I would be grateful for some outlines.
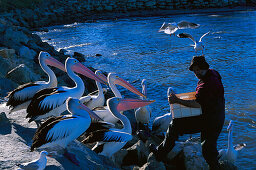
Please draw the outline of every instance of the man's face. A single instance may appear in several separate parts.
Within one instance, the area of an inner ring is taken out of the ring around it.
[[[198,79],[202,79],[205,75],[207,71],[208,70],[203,70],[201,69],[197,66],[193,66],[193,71],[195,75]]]

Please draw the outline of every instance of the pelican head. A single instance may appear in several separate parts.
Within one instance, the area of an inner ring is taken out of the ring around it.
[[[113,84],[117,84],[125,88],[134,93],[138,95],[146,98],[146,96],[139,91],[133,86],[129,83],[120,77],[115,73],[109,73],[108,78],[109,81],[110,79],[115,83]]]
[[[116,108],[120,113],[120,111],[124,111],[137,108],[145,106],[150,104],[154,102],[154,100],[147,100],[135,99],[131,99],[127,98],[127,99],[115,97],[108,99],[108,101],[107,102],[110,107],[116,107]]]
[[[43,61],[48,65],[55,67],[63,71],[66,71],[65,68],[64,64],[63,64],[54,58],[47,52],[41,51],[39,54],[38,59],[39,57],[39,62],[42,63]]]
[[[44,157],[48,156],[48,152],[46,151],[41,151],[40,153],[40,157]]]
[[[86,106],[78,99],[69,97],[66,102],[66,104],[67,108],[70,113],[75,114],[81,116],[85,115],[84,114],[83,110],[84,111],[85,111],[90,115],[91,119],[95,120],[96,121],[102,121],[102,119]]]
[[[86,67],[76,59],[74,58],[68,57],[66,60],[65,64],[66,68],[67,71],[67,67],[71,67],[72,70],[87,77],[105,84],[107,82],[105,82],[101,79],[92,71],[88,68]]]

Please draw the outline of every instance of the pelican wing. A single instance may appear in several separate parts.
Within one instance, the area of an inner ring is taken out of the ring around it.
[[[27,109],[27,114],[26,118],[32,118],[28,121],[30,122],[33,121],[37,117],[41,115],[43,115],[56,108],[65,103],[65,102],[67,98],[62,96],[61,94],[66,92],[67,91],[60,89],[62,88],[53,88],[51,89],[47,89],[43,90],[43,91],[47,91],[48,90],[49,92],[40,96],[37,93],[36,95],[38,96],[33,97],[33,98]],[[51,94],[50,91],[54,91]],[[41,93],[43,92],[41,91],[40,91],[38,92]],[[38,98],[36,97],[39,96]]]
[[[102,142],[127,142],[131,140],[132,139],[132,135],[131,134],[119,131],[100,130],[89,134],[87,138],[82,141],[83,143],[87,143]]]
[[[16,89],[11,92],[8,93],[7,98],[9,98],[6,104],[8,106],[14,107],[23,103],[31,99],[36,93],[36,92],[40,90],[40,84],[34,83],[28,83],[17,87]]]
[[[194,43],[196,43],[195,39],[192,37],[193,36],[187,33],[181,33],[177,35],[177,37],[182,38],[187,38],[191,39]]]
[[[194,23],[193,23],[186,21],[180,21],[178,24],[178,28],[180,29],[184,29],[191,28],[192,29],[197,28],[201,25]]]
[[[209,34],[210,32],[209,30],[207,33],[203,34],[199,40],[199,42],[201,42],[203,37]]]
[[[86,131],[87,134],[88,132],[88,134],[95,131],[102,130],[107,130],[111,128],[115,127],[115,125],[111,123],[107,122],[99,121],[97,122],[92,122],[90,126]]]
[[[67,137],[73,132],[71,131],[75,131],[77,127],[73,125],[75,125],[74,119],[75,120],[78,118],[74,116],[63,116],[62,118],[58,117],[54,119],[50,120],[42,124],[42,125],[36,132],[33,138],[33,143],[31,147],[31,151],[33,151],[35,147],[36,148],[37,148],[47,143],[49,143],[66,138]]]

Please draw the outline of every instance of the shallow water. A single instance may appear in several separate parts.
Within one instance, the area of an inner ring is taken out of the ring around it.
[[[256,11],[241,11],[239,12],[230,12],[214,14],[199,14],[173,15],[161,17],[140,17],[116,20],[105,20],[92,23],[77,23],[69,25],[65,25],[49,27],[49,32],[38,32],[42,39],[55,47],[57,50],[62,48],[68,50],[69,53],[78,52],[82,53],[86,55],[86,65],[90,65],[95,68],[109,72],[116,72],[122,77],[131,82],[136,81],[132,84],[139,89],[141,89],[140,82],[143,78],[147,79],[148,91],[148,95],[149,99],[153,99],[157,101],[151,105],[153,112],[151,124],[155,117],[169,112],[169,107],[166,95],[167,88],[171,86],[179,93],[194,91],[196,86],[197,80],[195,76],[188,69],[192,56],[196,54],[190,45],[192,41],[188,39],[180,39],[176,37],[169,37],[168,35],[157,31],[163,22],[177,22],[181,20],[185,20],[201,24],[198,29],[190,30],[177,30],[178,33],[184,32],[190,33],[197,39],[206,32],[211,31],[211,34],[203,38],[206,47],[205,52],[206,59],[212,68],[216,69],[221,74],[225,88],[226,108],[226,121],[218,142],[218,149],[227,148],[227,137],[228,133],[226,129],[230,120],[233,120],[233,144],[243,143],[247,144],[246,148],[241,151],[236,163],[239,169],[256,169],[256,146],[255,142],[256,134],[256,97],[255,93],[256,89]],[[103,54],[99,57],[95,57],[94,54]],[[185,140],[186,136],[180,139]]]

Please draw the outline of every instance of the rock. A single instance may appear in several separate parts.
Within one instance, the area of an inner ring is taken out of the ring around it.
[[[1,112],[0,115],[0,124],[4,124],[8,122],[9,122],[9,120],[6,115],[5,112]]]
[[[11,70],[12,66],[12,65],[11,61],[6,58],[1,57],[1,54],[0,57],[0,77],[4,78],[9,70]]]
[[[3,49],[1,50],[0,51],[0,56],[4,57],[5,58],[14,59],[15,54],[15,50],[13,49]]]
[[[144,144],[140,139],[138,142],[126,150],[128,151],[128,152],[126,156],[124,157],[122,165],[126,166],[129,165],[136,165],[140,166],[144,165],[147,161],[148,155],[149,155],[149,151],[148,150]]]
[[[8,43],[10,44],[11,42],[17,44],[21,43],[25,43],[26,44],[29,40],[28,36],[24,33],[25,32],[15,30],[15,28],[13,27],[8,27],[5,32],[4,37],[4,41],[10,42]]]
[[[186,147],[185,145],[183,149],[184,158],[184,162],[186,169],[191,169],[193,170],[200,169],[204,170],[208,169],[208,165],[205,160],[202,154],[201,144],[197,143],[188,142],[190,143],[186,143]]]
[[[14,89],[19,85],[14,82],[8,79],[4,78],[0,78],[0,96],[7,96],[8,92],[13,90]]]
[[[74,57],[75,58],[80,62],[85,62],[85,56],[82,54],[78,52],[74,52],[73,58]]]
[[[21,46],[21,48],[19,50],[19,56],[22,58],[26,59],[33,60],[36,55],[37,57],[37,54],[34,50],[30,49],[29,48],[25,46]]]
[[[98,57],[103,56],[101,54],[97,54],[94,56]]]
[[[59,52],[60,53],[63,55],[66,55],[64,54],[68,52],[68,51],[64,49],[60,49]]]
[[[125,157],[128,153],[129,152],[125,149],[122,149],[120,150],[113,155],[112,157],[113,163],[114,161],[116,166],[117,165],[120,169],[122,167],[123,163],[123,161]]]
[[[33,73],[30,69],[31,68],[29,68],[23,64],[20,64],[20,65],[16,67],[7,73],[6,78],[8,78],[19,84],[25,84],[23,83],[33,82],[40,79],[40,76]]]
[[[154,157],[153,153],[150,153],[148,157],[147,163],[146,163],[139,169],[142,170],[154,170],[152,169],[156,170],[154,169],[161,170],[166,170],[166,168],[163,162],[160,162],[156,161],[155,157]]]

